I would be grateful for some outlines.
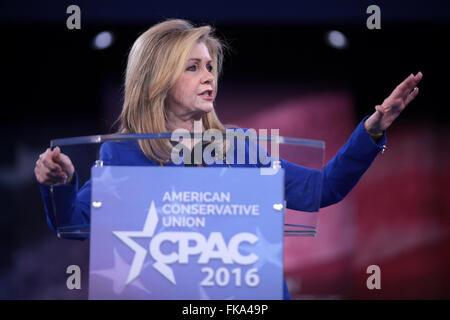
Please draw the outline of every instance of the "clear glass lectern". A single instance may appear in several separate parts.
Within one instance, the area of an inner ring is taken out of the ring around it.
[[[250,167],[261,170],[261,174],[269,175],[271,170],[284,170],[285,180],[285,202],[278,205],[277,210],[284,211],[284,236],[315,236],[318,231],[318,214],[320,202],[325,145],[323,141],[276,136],[266,136],[250,133],[233,136],[233,145],[220,155],[219,149],[205,148],[205,135],[195,134],[175,140],[172,132],[166,133],[136,134],[113,134],[57,139],[51,141],[51,148],[59,146],[62,153],[70,158],[75,168],[75,174],[70,185],[54,185],[49,188],[51,201],[48,206],[49,219],[60,238],[88,238],[90,233],[91,208],[96,206],[95,199],[91,199],[91,171],[93,167],[113,165],[124,166],[150,166],[155,164],[142,153],[138,156],[140,151],[138,142],[144,140],[157,140],[174,146],[190,138],[201,142],[201,164],[196,165],[203,167],[221,167],[225,170],[237,170]],[[121,145],[122,150],[133,152],[140,161],[127,159],[126,153],[116,154],[114,160],[101,153],[102,147],[105,143]],[[179,149],[177,152],[179,163],[171,162],[163,166],[192,166],[197,164],[187,161],[185,149]],[[74,202],[80,202],[77,209],[82,212],[70,213]],[[207,141],[220,142],[209,137]],[[224,134],[222,142],[228,141]],[[244,162],[239,164],[243,154]],[[260,155],[266,154],[269,160]]]

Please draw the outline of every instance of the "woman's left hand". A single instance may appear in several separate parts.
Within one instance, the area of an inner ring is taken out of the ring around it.
[[[405,79],[402,83],[398,85],[388,98],[386,98],[382,104],[375,107],[376,111],[365,121],[364,125],[367,131],[373,136],[381,135],[393,122],[405,108],[417,95],[419,90],[416,86],[422,78],[422,73],[418,72],[415,76],[412,74]]]

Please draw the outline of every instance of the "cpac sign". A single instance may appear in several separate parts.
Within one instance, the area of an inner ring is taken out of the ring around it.
[[[283,170],[279,170],[279,174],[262,176],[257,168],[242,168],[236,169],[213,167],[205,169],[178,167],[157,168],[149,167],[104,166],[92,168],[93,184],[91,203],[101,202],[101,206],[91,206],[91,239],[89,291],[90,299],[235,299],[281,299],[283,292],[283,212],[273,204],[283,203]],[[184,206],[203,205],[213,206],[213,210],[188,210],[182,211],[164,210],[164,206]],[[238,207],[257,206],[257,215],[250,212],[216,210],[223,206]],[[164,197],[168,194],[223,194],[227,197]],[[192,219],[200,223],[180,224],[175,218]]]
[[[144,248],[131,238],[148,238],[152,237],[149,247],[149,252],[151,256],[155,261],[153,267],[172,283],[176,285],[176,281],[173,271],[168,265],[173,263],[188,264],[190,255],[199,255],[197,264],[208,264],[211,259],[219,259],[225,264],[231,264],[235,263],[243,265],[253,264],[258,260],[258,256],[253,253],[246,255],[242,255],[239,250],[239,246],[244,242],[251,244],[255,244],[258,240],[257,236],[251,233],[245,232],[235,234],[230,240],[227,245],[221,232],[211,232],[208,239],[201,233],[195,232],[160,232],[153,237],[159,219],[155,206],[154,201],[152,201],[143,230],[142,232],[130,231],[114,231],[113,233],[133,250],[136,254],[127,280],[127,284],[133,281],[140,274],[146,253]],[[163,253],[161,247],[166,242],[178,244],[178,248],[177,252]]]
[[[244,256],[239,251],[239,247],[242,242],[247,242],[253,245],[258,239],[253,233],[238,233],[232,237],[227,245],[220,232],[212,232],[207,240],[201,233],[187,232],[163,232],[156,235],[150,243],[150,255],[157,261],[165,264],[169,264],[177,262],[183,264],[189,263],[189,256],[200,254],[197,263],[201,264],[205,264],[209,263],[210,259],[220,259],[225,264],[231,264],[236,263],[244,265],[254,264],[258,258],[254,253]],[[160,249],[161,245],[164,241],[179,243],[178,249],[178,253],[173,252],[169,254],[163,254]],[[188,246],[191,241],[195,242],[195,246]]]
[[[171,264],[177,262],[181,264],[188,264],[190,255],[200,255],[197,262],[199,264],[208,264],[211,259],[219,259],[225,264],[232,264],[236,263],[242,265],[249,265],[254,263],[258,260],[258,256],[253,253],[243,256],[239,251],[239,247],[242,242],[247,242],[251,244],[255,243],[258,239],[254,234],[248,233],[239,233],[231,238],[228,245],[225,242],[221,233],[217,232],[212,232],[207,240],[201,233],[185,232],[164,232],[156,235],[150,244],[150,254],[156,261],[157,269],[169,280],[174,284],[177,284],[172,272],[168,272],[169,267],[162,268],[163,265]],[[173,252],[168,255],[161,252],[161,245],[164,241],[173,242],[179,242],[178,253]],[[192,240],[197,244],[193,246],[188,246]],[[209,272],[205,270],[202,272]]]

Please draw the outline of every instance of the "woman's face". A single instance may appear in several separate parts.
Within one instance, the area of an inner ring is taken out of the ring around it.
[[[171,112],[181,115],[191,115],[197,118],[213,110],[213,102],[216,94],[215,89],[214,77],[212,73],[212,61],[206,45],[202,42],[198,42],[192,48],[185,64],[183,73],[176,83],[174,87],[169,90],[167,101],[167,106]]]

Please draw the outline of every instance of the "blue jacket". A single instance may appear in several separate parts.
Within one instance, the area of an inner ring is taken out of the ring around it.
[[[320,207],[325,207],[340,201],[350,192],[373,161],[386,144],[386,138],[385,134],[375,143],[363,126],[366,116],[360,123],[352,134],[349,139],[333,158],[320,170],[306,168],[281,159],[281,166],[285,171],[285,197],[287,208],[296,210],[313,211]],[[53,204],[49,186],[39,184],[48,223],[52,231],[56,233],[56,225],[54,218],[53,205],[55,206],[64,225],[73,225],[90,224],[91,180],[87,181],[80,190],[76,172],[72,184],[57,186],[53,188],[55,204]],[[136,142],[106,142],[100,148],[100,158],[104,165],[144,166],[158,165],[144,155]],[[260,167],[260,164],[252,164],[240,165],[234,164],[233,167],[243,166],[248,167]],[[290,298],[285,282],[284,289],[285,298]],[[210,166],[226,166],[214,164]],[[172,163],[168,165],[176,165]]]

